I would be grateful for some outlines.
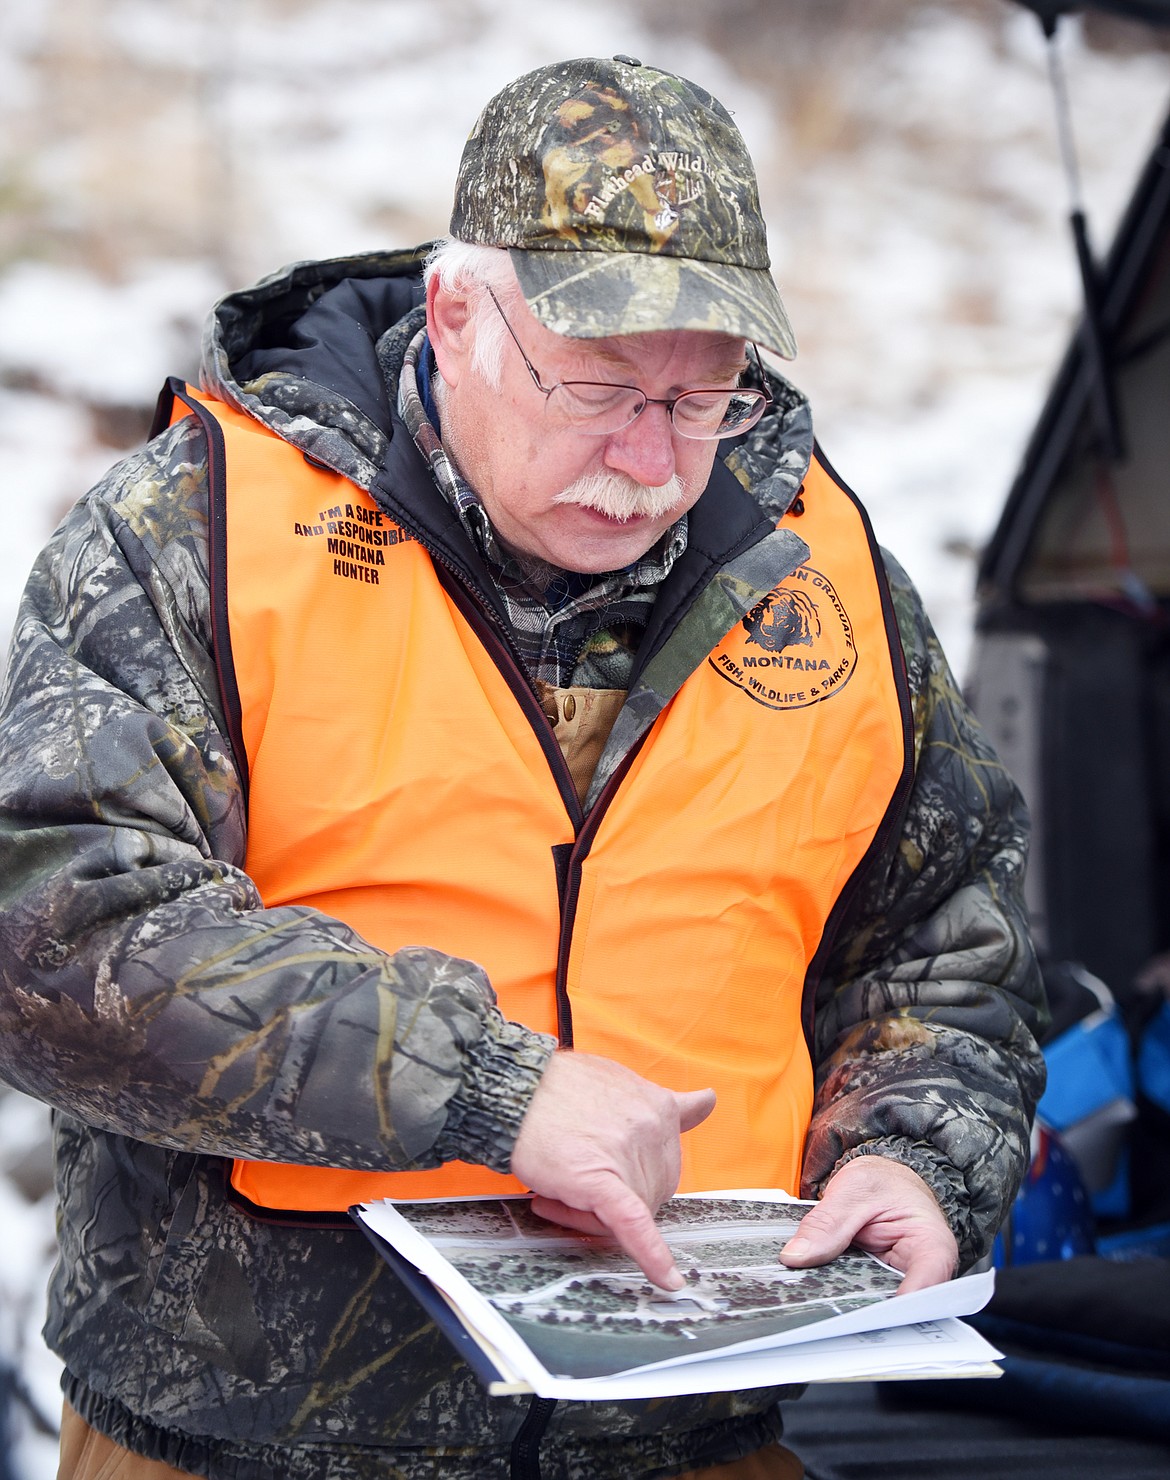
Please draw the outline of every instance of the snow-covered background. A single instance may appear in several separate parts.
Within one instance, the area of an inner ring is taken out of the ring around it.
[[[418,0],[104,0],[3,0],[0,20],[0,651],[30,562],[62,512],[117,455],[141,437],[163,376],[194,371],[199,324],[215,296],[291,259],[418,242],[444,230],[458,152],[479,105],[505,81],[534,65],[565,56],[625,52],[696,78],[732,108],[757,160],[776,273],[802,347],[791,376],[812,395],[820,438],[836,468],[867,501],[880,535],[914,575],[960,674],[969,654],[974,561],[994,522],[1072,323],[1079,298],[1042,36],[1034,17],[998,0]],[[53,1239],[42,1108],[0,1089],[0,1365],[13,1365],[30,1401],[14,1405],[14,1480],[45,1480],[55,1472],[54,1445],[33,1424],[29,1407],[55,1419],[57,1369],[37,1335]],[[1103,250],[1170,101],[1170,55],[1146,26],[1065,20],[1057,38],[1067,74],[1091,233]]]

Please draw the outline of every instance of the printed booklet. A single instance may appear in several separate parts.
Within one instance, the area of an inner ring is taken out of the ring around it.
[[[664,1206],[657,1221],[687,1283],[677,1294],[656,1289],[615,1242],[563,1229],[532,1214],[527,1197],[373,1202],[350,1209],[354,1218],[493,1394],[533,1392],[548,1398],[618,1399],[730,1390],[798,1382],[904,1377],[997,1376],[997,1351],[957,1317],[978,1312],[993,1294],[993,1271],[972,1275],[905,1296],[895,1295],[901,1274],[867,1253],[852,1249],[825,1266],[792,1271],[779,1262],[779,1251],[812,1205],[769,1190],[677,1196]]]

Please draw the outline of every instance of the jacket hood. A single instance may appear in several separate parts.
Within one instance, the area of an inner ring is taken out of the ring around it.
[[[205,328],[201,380],[211,394],[257,419],[319,463],[369,490],[396,432],[404,435],[393,405],[404,349],[423,322],[421,268],[430,244],[413,249],[296,263],[220,300]],[[778,518],[794,499],[812,456],[812,424],[807,398],[783,378],[768,372],[773,404],[756,428],[723,449],[723,461],[771,518]]]
[[[394,423],[390,394],[378,350],[379,341],[424,302],[420,271],[428,247],[291,264],[247,289],[227,295],[213,308],[204,332],[201,379],[209,393],[255,418],[320,463],[367,489],[384,460]]]

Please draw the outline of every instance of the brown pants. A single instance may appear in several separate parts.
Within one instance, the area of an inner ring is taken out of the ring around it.
[[[62,1418],[60,1463],[57,1480],[192,1480],[188,1472],[180,1471],[161,1462],[141,1457],[118,1445],[89,1426],[69,1405],[65,1404]],[[678,1480],[801,1480],[805,1470],[796,1456],[780,1445],[771,1445],[740,1461],[687,1473]]]
[[[796,1455],[781,1445],[769,1445],[743,1459],[718,1466],[688,1472],[677,1480],[801,1480],[805,1473],[803,1465]]]
[[[57,1480],[190,1480],[190,1475],[158,1461],[146,1459],[120,1446],[90,1427],[67,1402],[63,1407],[60,1447],[60,1461]]]

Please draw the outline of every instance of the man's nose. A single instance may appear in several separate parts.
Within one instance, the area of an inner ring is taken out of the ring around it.
[[[612,470],[624,473],[646,486],[657,487],[666,483],[676,472],[673,428],[668,407],[649,402],[634,421],[607,439],[604,463]]]

